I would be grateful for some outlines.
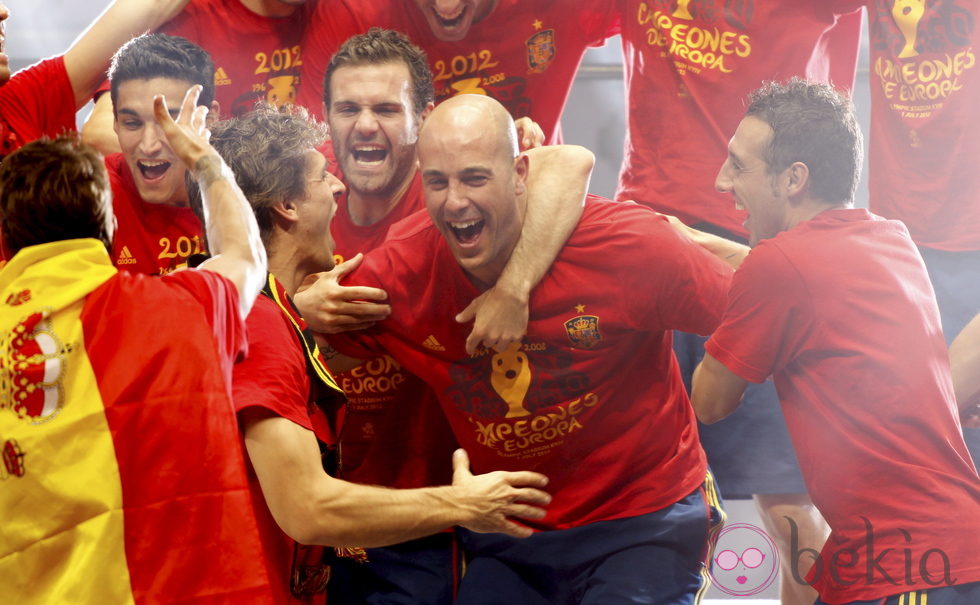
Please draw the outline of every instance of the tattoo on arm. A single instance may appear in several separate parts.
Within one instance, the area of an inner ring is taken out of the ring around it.
[[[194,168],[194,176],[200,185],[202,190],[205,190],[218,181],[227,179],[231,176],[224,163],[217,155],[210,154],[204,156],[197,161]]]

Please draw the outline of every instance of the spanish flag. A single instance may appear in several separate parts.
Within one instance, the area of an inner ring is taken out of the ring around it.
[[[243,454],[227,383],[234,356],[241,351],[243,332],[234,288],[214,273],[189,271],[162,279],[116,272],[102,244],[95,240],[70,240],[22,249],[0,272],[0,444],[4,464],[0,468],[0,603],[265,603],[273,600],[247,484]]]

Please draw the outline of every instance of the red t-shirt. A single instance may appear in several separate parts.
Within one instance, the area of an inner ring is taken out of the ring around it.
[[[17,73],[4,85],[0,87],[0,158],[9,154],[25,144],[46,135],[53,137],[65,131],[75,131],[76,100],[64,64],[63,57],[59,56],[38,63]]]
[[[249,356],[234,367],[233,398],[236,411],[257,407],[289,420],[307,430],[314,431],[314,417],[323,413],[320,409],[311,403],[311,382],[307,371],[306,358],[301,344],[289,320],[273,300],[264,295],[259,295],[246,321],[249,344]],[[269,510],[253,466],[248,462],[248,477],[264,550],[274,587],[284,602],[310,602],[289,597],[295,542],[281,530]],[[325,602],[325,593],[320,593],[314,602]]]
[[[223,117],[238,116],[250,110],[257,101],[266,101],[278,106],[296,101],[300,87],[301,69],[304,60],[302,43],[305,26],[313,9],[309,5],[300,7],[290,17],[265,17],[252,12],[239,0],[191,0],[181,13],[157,30],[161,33],[183,37],[199,45],[210,54],[215,68],[215,99],[220,103],[220,112]],[[110,89],[107,81],[95,96]]]
[[[623,19],[622,32],[628,112],[624,157],[616,199],[636,201],[677,217],[689,224],[708,222],[745,237],[745,211],[737,211],[730,197],[715,191],[714,180],[726,157],[728,142],[745,112],[747,95],[767,80],[785,80],[795,75],[818,81],[833,79],[838,86],[853,87],[861,17],[859,13],[850,14],[839,23],[833,0],[808,0],[804,2],[721,2],[691,3],[686,12],[676,2],[622,0]]]
[[[980,535],[980,482],[965,446],[957,416],[939,314],[924,265],[904,226],[858,209],[831,210],[757,245],[735,274],[725,318],[706,346],[707,351],[740,377],[758,383],[772,374],[810,496],[833,530],[823,550],[821,572],[814,578],[822,599],[830,603],[875,599],[898,592],[931,587],[920,575],[920,562],[925,560],[934,586],[942,576],[942,558],[928,549],[942,549],[950,562],[949,577],[960,583],[980,581],[980,562],[971,536]],[[911,579],[906,578],[905,550],[911,550]],[[898,584],[889,582],[868,558],[871,551],[878,567]],[[849,550],[858,553],[856,562],[848,568]],[[874,540],[868,540],[868,523]]]
[[[111,154],[105,160],[113,196],[113,209],[117,223],[113,239],[112,256],[113,263],[121,269],[153,275],[170,273],[179,268],[186,267],[188,256],[204,252],[203,230],[199,220],[190,208],[144,202],[140,196],[129,168],[122,154]]]
[[[63,57],[59,56],[38,63],[15,74],[7,83],[0,87],[0,160],[25,144],[46,135],[53,137],[63,132],[75,130],[76,103],[73,90],[64,66]],[[0,268],[4,265],[9,256],[0,236]]]
[[[300,82],[300,69],[302,65],[302,40],[304,28],[309,16],[308,7],[299,7],[291,16],[283,18],[265,17],[252,12],[239,0],[193,0],[182,12],[158,31],[184,37],[202,46],[211,56],[215,66],[215,97],[220,102],[222,116],[237,116],[249,111],[257,101],[266,101],[278,105],[295,102]]]
[[[872,113],[869,158],[870,207],[878,214],[905,222],[914,241],[920,245],[948,251],[980,250],[980,134],[975,127],[975,113],[980,104],[980,68],[977,64],[977,50],[980,45],[980,26],[975,24],[977,4],[969,0],[950,0],[946,2],[926,2],[920,15],[915,10],[904,16],[899,6],[893,16],[892,2],[873,2],[869,9]]]
[[[661,509],[690,494],[704,479],[706,466],[693,415],[671,347],[671,329],[708,334],[716,326],[724,306],[732,270],[698,246],[676,234],[665,219],[638,205],[615,203],[590,197],[581,221],[542,282],[532,291],[527,334],[519,350],[500,354],[482,349],[471,358],[464,349],[471,326],[457,324],[451,318],[479,295],[426,215],[420,214],[400,224],[382,247],[371,253],[346,283],[387,287],[393,315],[370,330],[330,337],[340,351],[359,358],[384,350],[435,388],[460,444],[468,450],[475,471],[534,469],[547,475],[553,499],[546,518],[534,526],[545,529],[563,529],[597,521],[634,516]],[[611,292],[628,292],[630,296],[612,296]]]
[[[420,8],[414,2],[394,1],[379,3],[366,3],[353,9],[363,24],[380,26],[401,31],[426,52],[432,72],[437,103],[455,95],[469,93],[489,95],[504,104],[514,118],[529,117],[542,127],[548,144],[561,142],[559,119],[581,59],[589,46],[600,45],[612,32],[618,21],[614,0],[593,0],[571,4],[561,2],[535,3],[518,0],[500,0],[493,12],[479,23],[473,24],[466,38],[458,42],[441,41],[434,36]],[[318,58],[307,64],[322,78],[329,55],[324,62]],[[316,99],[322,99],[322,81],[315,91],[311,86],[303,95],[316,93]],[[310,28],[319,27],[319,19]]]
[[[451,455],[457,444],[432,388],[387,354],[374,358],[355,370],[337,375],[338,382],[348,398],[341,443],[343,477],[353,482],[403,488],[443,485],[451,482]],[[408,190],[384,219],[370,226],[358,226],[352,222],[347,206],[347,194],[340,198],[331,229],[336,246],[335,255],[338,263],[360,252],[367,252],[379,247],[384,241],[390,227],[402,219],[424,208],[420,177],[417,173]]]

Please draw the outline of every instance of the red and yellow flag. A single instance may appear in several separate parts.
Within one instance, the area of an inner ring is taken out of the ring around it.
[[[200,306],[172,294],[159,279],[117,275],[102,244],[94,240],[73,240],[22,249],[0,272],[0,447],[4,456],[0,474],[0,603],[271,602],[272,596],[248,489],[239,434],[215,343]],[[186,337],[197,330],[201,338]]]

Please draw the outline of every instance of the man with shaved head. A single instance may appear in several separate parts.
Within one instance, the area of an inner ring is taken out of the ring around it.
[[[385,351],[434,387],[459,443],[470,453],[475,469],[527,467],[548,474],[552,503],[546,518],[531,524],[538,531],[525,541],[462,531],[462,539],[471,559],[456,602],[615,603],[653,594],[672,602],[691,602],[702,585],[703,560],[710,527],[720,519],[694,419],[670,345],[672,328],[704,333],[714,330],[724,306],[732,270],[689,240],[673,232],[666,219],[645,208],[590,196],[579,224],[530,299],[526,338],[502,351],[480,347],[470,355],[466,350],[467,327],[445,321],[446,315],[494,285],[519,239],[527,205],[528,158],[517,151],[515,127],[503,106],[488,97],[463,94],[435,108],[421,130],[419,152],[428,215],[407,219],[392,231],[385,245],[367,255],[345,284],[383,287],[389,293],[392,315],[368,331],[331,336],[330,343],[343,355],[367,359]]]

